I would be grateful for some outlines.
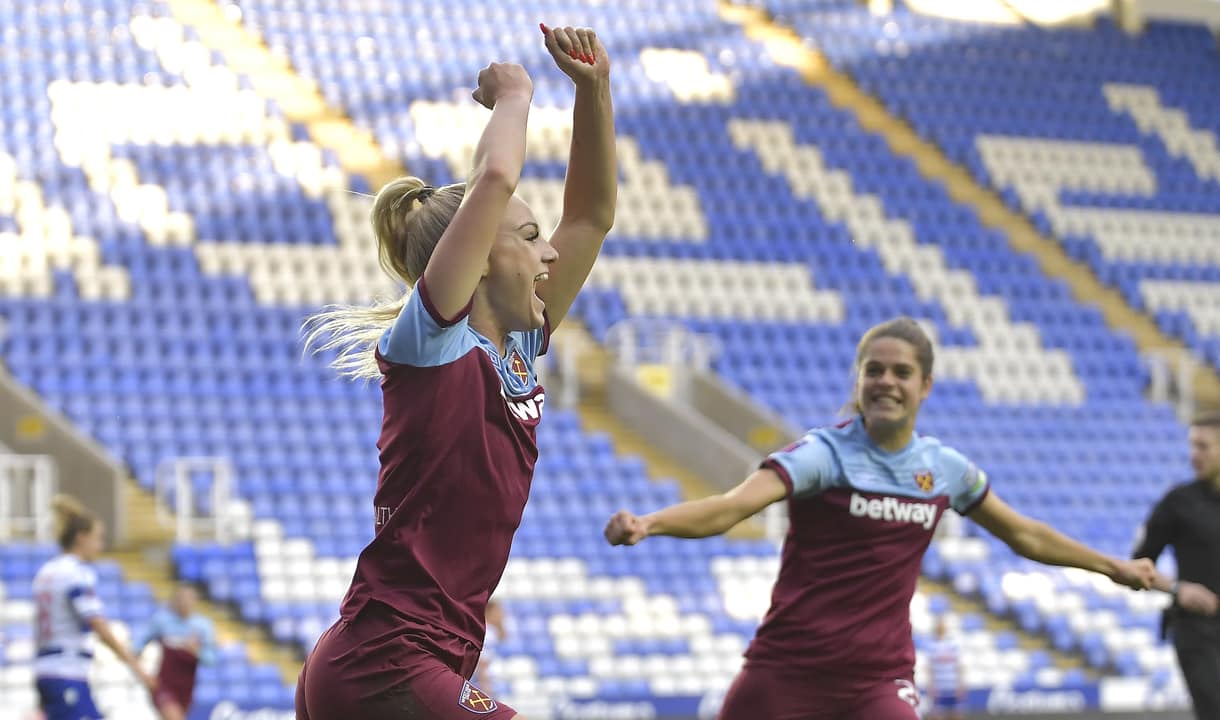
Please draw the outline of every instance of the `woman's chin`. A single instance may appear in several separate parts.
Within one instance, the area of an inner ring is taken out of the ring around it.
[[[540,329],[544,327],[546,321],[544,305],[538,305],[532,308],[531,319],[531,329]]]
[[[903,425],[903,418],[900,413],[886,412],[872,412],[865,414],[865,421],[867,426],[873,429],[886,431],[898,429]]]

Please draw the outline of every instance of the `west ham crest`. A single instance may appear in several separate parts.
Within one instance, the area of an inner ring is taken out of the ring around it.
[[[528,367],[517,351],[514,349],[509,365],[509,371],[523,383],[527,382],[529,375]]]
[[[496,701],[466,680],[461,690],[458,703],[461,707],[475,714],[486,714],[496,710],[498,706]]]

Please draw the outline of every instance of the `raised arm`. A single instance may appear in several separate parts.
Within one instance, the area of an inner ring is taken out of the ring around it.
[[[617,197],[617,167],[614,123],[609,74],[610,62],[607,52],[592,30],[567,28],[546,29],[543,25],[546,45],[558,67],[576,83],[572,135],[561,219],[551,238],[551,243],[558,252],[558,258],[552,266],[549,279],[539,285],[538,294],[546,303],[548,319],[553,329],[561,322],[587,278],[600,251],[604,239],[614,223]]]
[[[754,472],[740,484],[728,492],[696,500],[675,504],[645,516],[637,516],[626,510],[621,510],[610,519],[603,532],[610,545],[633,545],[650,536],[665,535],[686,538],[701,538],[721,534],[771,504],[787,496],[787,487],[776,472],[769,469],[762,469]]]
[[[431,301],[437,312],[444,318],[455,317],[467,306],[486,270],[488,257],[506,207],[518,184],[525,156],[526,126],[533,88],[527,73],[520,65],[493,63],[480,72],[473,98],[493,112],[474,151],[473,163],[461,205],[441,237],[423,273]]]
[[[1117,583],[1136,589],[1148,589],[1154,585],[1157,571],[1149,559],[1122,560],[1102,554],[1060,533],[1048,525],[1022,515],[1002,501],[993,490],[968,516],[1006,544],[1021,556],[1049,565],[1074,567],[1103,574]]]
[[[147,624],[134,633],[131,640],[131,650],[134,655],[139,656],[147,645],[151,642],[160,638],[163,634],[164,618],[162,611],[156,611]]]

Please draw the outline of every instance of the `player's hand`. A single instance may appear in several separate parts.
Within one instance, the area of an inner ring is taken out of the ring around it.
[[[551,54],[558,68],[571,78],[577,85],[591,81],[604,80],[609,77],[610,63],[608,54],[593,30],[586,28],[549,28],[544,24],[539,24],[544,36],[545,46]]]
[[[1215,593],[1201,584],[1185,581],[1180,581],[1175,599],[1178,605],[1184,609],[1190,612],[1208,616],[1215,616],[1220,608],[1220,600]]]
[[[203,643],[202,642],[198,635],[193,635],[185,642],[185,648],[192,654],[198,656],[202,648]]]
[[[639,517],[626,510],[619,510],[608,522],[604,531],[604,536],[611,545],[635,545],[647,536],[647,531],[644,521]]]
[[[1110,578],[1116,583],[1138,590],[1146,590],[1151,588],[1157,576],[1156,568],[1148,558],[1140,558],[1135,560],[1124,560],[1116,561],[1114,574]]]
[[[493,109],[501,98],[516,95],[524,96],[527,100],[532,99],[533,87],[532,82],[526,70],[520,64],[500,63],[491,63],[478,74],[478,86],[471,95],[475,100],[488,109]]]

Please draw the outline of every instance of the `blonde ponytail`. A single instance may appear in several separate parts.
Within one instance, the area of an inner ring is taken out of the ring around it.
[[[381,375],[373,351],[386,329],[390,327],[404,306],[408,296],[404,295],[400,300],[377,304],[367,307],[330,305],[309,318],[304,325],[305,337],[304,342],[307,350],[315,354],[333,351],[337,353],[330,365],[342,376],[354,379],[374,379]]]
[[[417,177],[405,176],[391,181],[379,191],[374,201],[370,218],[378,246],[379,263],[387,274],[411,287],[419,280],[437,244],[462,201],[466,185],[458,183],[433,189]],[[396,300],[378,303],[367,307],[331,305],[307,319],[303,326],[305,348],[314,354],[335,351],[337,357],[330,364],[343,376],[355,379],[373,379],[381,376],[373,351],[384,332],[390,327],[404,306],[407,298],[406,294]]]

